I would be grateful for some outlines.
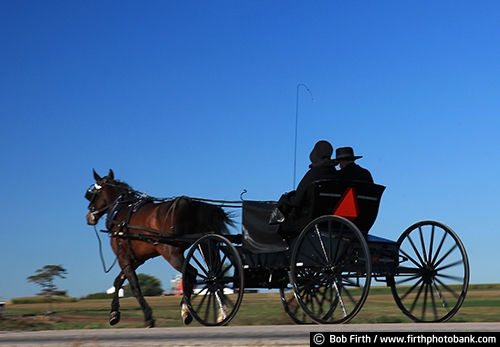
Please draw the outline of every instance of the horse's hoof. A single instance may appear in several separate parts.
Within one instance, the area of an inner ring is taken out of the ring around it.
[[[118,311],[113,311],[110,313],[110,317],[109,324],[113,326],[120,322],[120,312]]]
[[[193,320],[193,318],[189,311],[187,306],[186,304],[182,304],[181,309],[181,316],[185,325],[190,325]]]
[[[189,314],[187,315],[185,315],[187,316],[183,318],[185,326],[186,325],[188,325],[192,323],[193,319],[193,317]]]
[[[227,318],[227,306],[225,305],[223,305],[220,309],[219,311],[218,318],[217,322],[220,323],[225,319]]]
[[[155,326],[155,320],[153,319],[149,319],[151,320],[145,321],[145,328],[147,329],[156,327]]]

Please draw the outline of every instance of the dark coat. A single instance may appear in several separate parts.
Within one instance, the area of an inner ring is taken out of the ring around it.
[[[311,162],[309,171],[304,176],[300,182],[296,190],[282,195],[278,203],[278,208],[286,217],[295,207],[299,207],[309,184],[317,180],[328,179],[333,179],[337,178],[337,171],[335,167],[335,162],[330,158],[333,152],[333,148],[329,142],[324,140],[320,140],[315,145],[309,156]]]
[[[354,180],[363,181],[367,182],[374,183],[371,173],[366,169],[360,166],[353,162],[349,164],[340,170],[338,172],[338,178],[341,179]]]
[[[301,201],[308,186],[313,182],[319,180],[330,179],[334,179],[338,178],[338,169],[337,171],[333,162],[331,165],[319,166],[312,166],[304,176],[297,187],[294,202],[295,205],[300,204]]]
[[[309,170],[304,176],[297,187],[297,189],[286,194],[282,195],[278,203],[278,206],[282,212],[286,215],[289,210],[294,207],[299,207],[302,199],[306,191],[308,186],[313,182],[318,180],[329,179],[336,179],[339,171],[336,169],[333,161],[329,161],[329,162],[322,165],[311,165]]]

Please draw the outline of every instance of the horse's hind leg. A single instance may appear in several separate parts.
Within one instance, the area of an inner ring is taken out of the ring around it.
[[[188,308],[184,301],[184,297],[190,298],[195,284],[196,282],[196,278],[198,273],[196,269],[189,264],[185,274],[182,275],[185,276],[186,287],[183,290],[183,296],[181,302],[181,316],[185,325],[189,325],[192,322],[193,318],[190,313]]]
[[[128,280],[134,295],[140,305],[143,312],[144,313],[145,325],[146,328],[151,328],[155,326],[155,321],[152,315],[152,310],[144,298],[144,297],[140,288],[138,278],[134,269],[130,266],[126,266],[122,271],[124,272]]]
[[[182,274],[184,277],[187,285],[183,289],[183,296],[181,302],[181,316],[185,325],[189,325],[193,319],[186,304],[184,302],[184,297],[190,297],[196,282],[196,278],[198,274],[197,270],[192,266],[189,263],[186,272]],[[158,248],[159,253],[171,264],[173,268],[182,273],[182,269],[185,259],[182,250],[178,248],[168,245],[163,245]]]
[[[120,322],[120,317],[119,306],[120,308],[119,299],[119,292],[126,278],[122,270],[119,275],[116,278],[114,282],[114,287],[115,289],[111,306],[110,318],[109,321],[110,325],[115,325]]]

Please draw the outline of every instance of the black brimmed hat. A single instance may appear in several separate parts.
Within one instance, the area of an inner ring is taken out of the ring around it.
[[[356,156],[355,157],[354,152],[352,147],[341,147],[336,149],[336,156],[335,160],[342,160],[340,159],[349,160],[356,160],[362,158],[362,156]]]

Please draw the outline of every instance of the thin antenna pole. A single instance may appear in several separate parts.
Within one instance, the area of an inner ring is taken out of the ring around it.
[[[312,93],[308,87],[304,84],[301,83],[297,85],[296,100],[296,107],[295,128],[295,139],[294,162],[294,166],[293,185],[293,189],[295,189],[296,175],[296,166],[297,148],[297,144],[298,124],[298,117],[299,93],[299,87],[302,86],[306,88],[306,89],[309,93],[311,97],[311,101],[315,103]]]

